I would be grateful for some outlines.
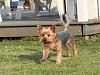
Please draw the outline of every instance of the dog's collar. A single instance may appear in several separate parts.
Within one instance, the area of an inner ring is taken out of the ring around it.
[[[59,39],[57,35],[56,35],[54,39],[55,44],[57,41],[59,41]]]

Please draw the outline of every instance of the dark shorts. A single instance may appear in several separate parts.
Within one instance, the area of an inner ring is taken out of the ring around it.
[[[11,2],[11,8],[17,8],[18,4],[19,1],[14,1],[16,2]]]

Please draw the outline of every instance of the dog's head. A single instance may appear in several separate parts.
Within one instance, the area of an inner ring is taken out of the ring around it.
[[[49,44],[53,42],[56,35],[56,30],[55,25],[51,25],[50,27],[46,28],[40,25],[37,25],[37,29],[39,33],[41,41],[45,44]]]

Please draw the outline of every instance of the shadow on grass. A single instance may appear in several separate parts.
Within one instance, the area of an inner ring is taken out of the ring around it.
[[[40,60],[42,56],[42,52],[40,51],[36,51],[38,52],[33,53],[30,55],[24,55],[16,56],[21,60],[19,61],[31,60],[32,60],[38,64],[41,64]]]
[[[16,57],[18,57],[20,61],[33,60],[35,63],[40,64],[41,64],[40,58],[41,60],[42,56],[42,51],[37,51],[35,52],[30,55],[21,55]],[[55,54],[54,53],[50,53],[48,58],[52,57],[50,56],[55,56]],[[55,62],[54,59],[47,59],[53,62]]]

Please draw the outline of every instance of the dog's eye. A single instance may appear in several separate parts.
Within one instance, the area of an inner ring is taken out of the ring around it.
[[[41,35],[44,36],[44,34]]]
[[[50,34],[48,34],[48,36],[49,38]]]

